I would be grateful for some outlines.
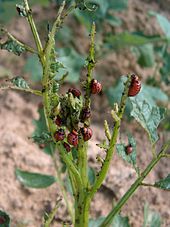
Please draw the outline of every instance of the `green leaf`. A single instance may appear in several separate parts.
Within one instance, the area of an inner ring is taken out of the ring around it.
[[[160,14],[153,11],[152,12],[151,10],[150,15],[155,16],[160,26],[168,39],[170,38],[170,23],[168,19],[164,16]]]
[[[160,180],[160,181],[154,183],[156,184],[153,184],[157,187],[162,188],[160,189],[170,190],[170,173],[166,178]]]
[[[162,57],[163,65],[160,69],[160,71],[162,79],[165,83],[166,84],[168,84],[169,86],[170,82],[170,63],[169,65],[170,59],[170,55],[169,51],[166,50],[163,56]]]
[[[94,220],[95,219],[90,219],[89,222],[89,227],[99,227],[102,222],[104,221],[105,217],[100,217],[98,218]]]
[[[140,55],[138,59],[138,63],[143,67],[152,67],[155,63],[155,58],[154,49],[152,44],[145,44],[138,48],[139,50]]]
[[[48,187],[54,183],[56,182],[56,180],[53,176],[49,175],[45,175],[38,173],[34,173],[25,171],[18,169],[16,169],[16,176],[17,178],[24,186],[34,188],[44,188]]]
[[[1,210],[0,211],[0,226],[3,227],[10,227],[10,219],[9,215],[5,212]]]
[[[99,144],[97,144],[95,145],[102,149],[107,150],[109,147],[107,143],[106,144],[106,140],[104,140]]]
[[[29,89],[29,85],[27,83],[22,77],[18,76],[16,77],[11,79],[11,82],[16,86],[20,88],[27,89]]]
[[[89,167],[88,170],[88,178],[91,186],[92,185],[95,183],[96,177],[95,170],[91,167]]]
[[[113,26],[117,27],[122,25],[122,21],[119,17],[108,14],[107,14],[105,18],[105,19],[108,23],[109,24],[112,26]]]
[[[130,227],[129,221],[128,217],[124,217],[120,215],[116,215],[113,220],[112,224],[108,225],[111,227]],[[95,220],[93,219],[90,219],[89,223],[89,227],[99,227],[103,226],[101,225],[105,218],[106,217],[100,217]]]
[[[121,33],[114,35],[107,35],[105,38],[105,43],[115,49],[128,48],[131,46],[139,46],[154,42],[162,41],[166,39],[165,38],[157,37],[148,37],[141,35],[137,34],[133,34],[126,32],[122,33]]]
[[[51,141],[52,140],[51,135],[47,132],[43,132],[39,135],[36,135],[32,136],[32,137],[34,141],[35,142],[39,144],[44,144],[45,142],[45,144]]]
[[[6,1],[1,2],[3,1],[0,1],[0,22],[5,23],[6,23],[12,19],[12,17],[16,16],[17,14],[15,7],[15,6],[18,2],[18,0],[4,0]]]
[[[24,67],[24,71],[27,73],[30,73],[31,77],[32,80],[36,82],[40,81],[42,77],[43,71],[42,73],[42,68],[38,58],[36,55],[32,55],[29,57],[28,58]]]
[[[120,11],[125,10],[128,6],[128,0],[122,0],[116,1],[118,0],[111,0],[113,1],[109,1],[109,8],[111,8],[116,11]]]
[[[134,138],[130,135],[128,137],[129,144],[132,146],[133,150],[131,154],[127,155],[126,152],[126,145],[122,143],[121,144],[117,144],[116,147],[117,152],[120,157],[121,157],[127,162],[133,165],[134,167],[136,164],[136,142]]]
[[[8,40],[4,43],[0,44],[0,48],[8,51],[13,53],[18,56],[22,54],[22,53],[26,51],[26,50],[23,46],[19,45],[16,41],[10,39]]]
[[[161,227],[161,218],[159,214],[150,210],[148,204],[145,204],[144,209],[144,222],[142,227]]]
[[[113,220],[112,225],[111,223],[111,227],[130,227],[129,221],[128,217],[124,217],[120,215],[116,215],[116,216]]]
[[[43,108],[39,108],[38,111],[39,115],[39,119],[37,120],[33,120],[33,124],[35,125],[35,130],[32,135],[32,137],[36,137],[37,138],[42,136],[42,133],[44,133],[48,134],[48,130],[46,124],[44,113],[44,112]],[[53,142],[52,142],[48,144],[47,144],[44,149],[44,152],[50,155],[52,155],[53,151],[54,153],[55,147],[55,146]]]
[[[66,81],[74,83],[78,81],[79,80],[80,72],[81,69],[84,65],[84,61],[83,57],[74,50],[72,49],[66,48],[62,48],[64,49],[59,49],[59,56],[58,61],[62,63],[65,67],[66,68],[60,68],[58,73],[57,74],[56,78],[57,80],[61,78],[62,78],[63,74],[65,74],[67,71],[69,74],[66,79]]]
[[[138,95],[135,97],[130,98],[133,108],[131,114],[140,124],[147,132],[149,136],[151,143],[154,144],[158,140],[157,129],[159,124],[164,118],[165,110],[164,108],[160,108],[156,106],[155,106],[146,99],[149,97],[144,97],[140,95]]]

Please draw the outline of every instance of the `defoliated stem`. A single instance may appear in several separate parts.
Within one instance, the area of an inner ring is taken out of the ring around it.
[[[3,86],[4,85],[0,86],[0,90],[12,89],[15,90],[22,91],[26,92],[31,93],[38,96],[42,96],[42,92],[38,90],[28,89],[21,88],[16,86],[10,85],[5,85]]]
[[[30,25],[31,30],[36,44],[39,56],[41,61],[43,62],[42,57],[43,49],[41,41],[36,27],[33,19],[31,10],[28,3],[28,0],[24,0],[25,9],[27,14],[27,18]]]
[[[95,23],[93,23],[92,25],[91,34],[90,32],[91,40],[91,44],[89,52],[87,68],[87,76],[86,85],[85,102],[85,107],[90,107],[90,99],[91,91],[90,87],[91,83],[93,70],[95,65],[95,34],[96,30]]]
[[[122,96],[121,100],[118,114],[119,118],[119,119],[115,124],[114,130],[110,140],[109,147],[107,151],[106,157],[105,159],[98,177],[90,192],[88,196],[90,200],[91,199],[92,199],[97,190],[99,189],[102,183],[105,178],[110,165],[111,160],[114,152],[114,148],[116,143],[119,131],[121,119],[122,119],[125,108],[126,102],[128,96],[128,92],[131,81],[131,77],[129,74],[127,81],[126,81],[124,90]]]
[[[57,181],[60,187],[61,191],[62,194],[66,205],[69,213],[72,220],[73,222],[74,220],[74,216],[72,210],[72,206],[69,201],[66,190],[63,183],[61,176],[59,166],[58,168],[56,158],[54,153],[53,152],[52,157],[56,173]]]
[[[58,199],[54,208],[50,214],[49,213],[48,219],[45,221],[44,226],[45,227],[50,227],[50,225],[54,218],[59,207],[59,202],[60,204],[61,199]]]
[[[145,178],[159,161],[161,158],[166,157],[164,155],[165,150],[167,149],[170,144],[168,143],[167,142],[166,146],[163,146],[162,149],[158,155],[154,158],[152,160],[146,168],[141,174],[130,188],[124,195],[117,204],[108,215],[105,219],[100,226],[101,227],[108,227],[111,223],[116,214],[118,214],[123,206],[136,190],[141,184],[142,186],[142,182]]]

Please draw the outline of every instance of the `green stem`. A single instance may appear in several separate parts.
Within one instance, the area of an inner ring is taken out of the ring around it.
[[[26,92],[31,93],[38,96],[42,96],[42,92],[38,90],[28,89],[26,89],[14,86],[10,85],[2,85],[1,87],[0,85],[0,90],[4,90],[11,89],[15,90],[22,91]]]
[[[35,49],[31,47],[24,43],[20,41],[16,38],[10,33],[5,29],[3,28],[0,30],[5,33],[6,33],[6,34],[9,38],[10,39],[14,41],[19,45],[23,47],[28,51],[32,53],[38,54],[37,53],[37,52],[38,51],[34,50]]]
[[[111,223],[116,214],[118,214],[123,206],[133,194],[136,190],[142,183],[142,182],[145,178],[159,161],[163,156],[164,158],[164,154],[163,154],[166,148],[167,147],[163,147],[159,154],[158,153],[157,157],[152,159],[152,160],[146,168],[132,185],[130,188],[124,195],[117,204],[108,215],[105,219],[100,226],[101,227],[108,227]]]
[[[49,215],[47,219],[44,224],[44,227],[50,227],[50,225],[54,218],[56,214],[59,207],[59,204],[61,200],[60,198],[56,203],[56,205]]]
[[[30,25],[31,30],[35,41],[35,43],[37,47],[38,52],[40,59],[42,62],[43,63],[44,61],[42,59],[43,48],[42,45],[38,32],[36,27],[32,16],[32,12],[29,6],[28,1],[29,0],[24,0],[25,9],[27,14],[27,18]]]
[[[80,141],[79,139],[78,152],[78,168],[82,181],[84,189],[87,189],[88,182],[87,169],[88,166],[87,161],[87,142],[83,142],[85,141],[81,139]]]
[[[56,173],[57,179],[57,183],[59,184],[63,197],[69,213],[73,223],[74,219],[74,216],[72,210],[72,206],[69,201],[65,187],[62,180],[59,167],[58,168],[56,158],[54,152],[52,156],[52,157]]]
[[[91,199],[92,199],[94,195],[100,187],[102,183],[105,178],[109,168],[110,164],[111,161],[113,156],[115,144],[116,144],[118,135],[119,133],[120,123],[123,116],[124,111],[125,109],[126,101],[128,96],[128,92],[131,81],[131,77],[129,74],[127,81],[126,81],[124,90],[122,96],[120,104],[119,112],[118,113],[119,119],[115,124],[114,130],[110,141],[108,150],[107,151],[106,157],[102,166],[101,171],[100,171],[97,179],[90,192],[88,196],[90,200]]]
[[[95,23],[93,23],[90,35],[91,37],[91,44],[89,52],[87,68],[87,78],[86,85],[85,102],[85,107],[90,107],[90,103],[91,89],[90,89],[92,77],[93,70],[95,66],[95,33],[96,29],[95,27]]]

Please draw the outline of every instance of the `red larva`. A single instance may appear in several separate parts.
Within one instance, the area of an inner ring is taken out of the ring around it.
[[[81,130],[83,137],[84,141],[86,141],[90,140],[93,134],[93,133],[91,128],[85,128],[87,127],[81,129]]]
[[[77,89],[75,88],[71,88],[67,91],[71,93],[76,97],[77,97],[77,98],[81,96],[81,92]]]
[[[90,108],[84,108],[82,111],[81,116],[81,120],[84,121],[90,118],[91,117],[91,113]]]
[[[67,139],[68,143],[74,146],[77,146],[78,144],[78,135],[77,131],[74,130],[68,134]]]
[[[71,150],[71,148],[69,144],[65,142],[63,143],[65,144],[63,144],[67,152],[70,152]]]
[[[62,124],[62,120],[60,116],[58,115],[55,120],[55,124],[60,127]]]
[[[130,87],[129,86],[128,96],[132,96],[131,97],[135,96],[140,92],[141,86],[141,80],[140,82],[139,77],[133,74],[131,75],[132,77],[132,79]]]
[[[97,80],[93,79],[91,82],[91,93],[93,94],[97,94],[101,92],[102,88],[101,82],[100,84]]]
[[[57,142],[60,141],[64,140],[65,136],[65,133],[63,129],[61,129],[57,130],[54,134],[54,137]]]
[[[133,151],[133,146],[132,148],[131,144],[130,144],[126,146],[125,150],[127,155],[131,154]]]

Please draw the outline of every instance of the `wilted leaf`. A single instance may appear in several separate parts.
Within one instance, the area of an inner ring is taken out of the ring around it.
[[[148,204],[145,204],[144,209],[144,222],[142,227],[160,227],[161,225],[161,218],[159,214],[150,210]]]
[[[9,215],[5,212],[1,210],[0,211],[0,226],[3,227],[10,227],[10,219]]]
[[[149,136],[151,143],[154,144],[158,140],[157,129],[159,125],[159,124],[164,118],[165,110],[164,108],[160,108],[157,106],[152,105],[147,99],[147,97],[143,98],[142,96],[135,96],[137,97],[130,98],[133,108],[131,114],[141,125],[147,132]]]
[[[19,45],[16,41],[12,40],[8,40],[4,43],[0,44],[0,48],[8,51],[13,53],[18,56],[22,54],[22,53],[26,51],[26,50],[23,46]]]
[[[53,176],[41,174],[39,173],[34,173],[25,171],[18,169],[16,169],[16,176],[17,178],[24,186],[34,188],[44,188],[48,187],[54,183],[56,182],[56,180]]]
[[[155,186],[161,188],[161,189],[170,190],[170,173],[166,178],[162,179],[157,182],[155,182]]]
[[[25,80],[21,77],[18,76],[12,79],[11,80],[12,83],[16,86],[20,88],[27,89],[29,89],[29,86]]]
[[[29,57],[28,58],[24,67],[24,71],[30,73],[31,75],[31,79],[36,82],[41,80],[43,72],[42,69],[41,65],[37,56],[36,55],[32,55]]]

